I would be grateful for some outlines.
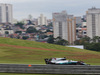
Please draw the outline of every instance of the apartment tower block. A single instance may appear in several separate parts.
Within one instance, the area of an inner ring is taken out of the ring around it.
[[[76,39],[76,21],[75,17],[72,16],[74,15],[69,15],[65,12],[67,11],[63,11],[60,13],[53,13],[53,22],[54,34],[54,38],[61,37],[61,38],[66,40],[70,43],[68,44],[74,44],[74,42]]]
[[[12,5],[10,4],[4,4],[0,3],[0,23],[12,23],[13,21],[13,16],[12,9]]]
[[[98,8],[92,7],[94,8],[88,9],[87,14],[87,36],[90,36],[88,37],[93,38],[95,36],[100,36],[100,9]]]
[[[47,18],[42,14],[40,14],[40,17],[38,19],[38,25],[47,25]]]

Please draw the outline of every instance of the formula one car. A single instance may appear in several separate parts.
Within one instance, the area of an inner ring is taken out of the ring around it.
[[[63,65],[87,65],[82,61],[78,61],[66,60],[65,56],[64,58],[55,58],[45,59],[45,63],[48,64]]]

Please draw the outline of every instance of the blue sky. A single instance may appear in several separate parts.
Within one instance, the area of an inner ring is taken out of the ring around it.
[[[52,13],[55,12],[61,12],[62,10],[66,10],[68,14],[72,14],[76,16],[80,16],[85,15],[85,14],[88,9],[89,8],[94,7],[94,6],[98,8],[100,8],[100,0],[0,0],[0,3],[6,3],[13,4],[13,17],[16,19],[20,20],[28,17],[28,16],[30,13],[33,17],[34,18],[40,17],[39,16],[42,12],[46,17],[51,19],[52,17]]]

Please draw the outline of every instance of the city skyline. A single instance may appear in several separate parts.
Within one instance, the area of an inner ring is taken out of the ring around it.
[[[63,10],[66,10],[67,12],[76,16],[81,16],[86,14],[86,11],[87,9],[95,6],[95,7],[100,8],[100,4],[99,6],[100,1],[98,0],[93,1],[89,0],[86,1],[82,0],[69,0],[71,1],[67,0],[58,0],[60,1],[56,0],[0,0],[0,3],[5,3],[12,4],[13,6],[13,12],[14,12],[13,14],[14,18],[19,20],[29,17],[27,16],[31,14],[33,17],[34,18],[38,18],[40,14],[45,14],[46,17],[52,19],[52,13],[57,12],[59,12]]]

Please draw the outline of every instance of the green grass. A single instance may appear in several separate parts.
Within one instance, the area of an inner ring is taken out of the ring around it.
[[[100,52],[91,51],[87,50],[85,50],[74,48],[66,47],[58,45],[43,43],[36,42],[32,41],[28,41],[15,39],[7,38],[0,38],[0,63],[8,63],[12,64],[10,63],[17,64],[45,64],[44,59],[44,58],[59,57],[65,57],[69,59],[75,60],[79,60],[77,61],[81,60],[89,64],[94,65],[100,65]],[[10,45],[12,46],[9,46]]]

